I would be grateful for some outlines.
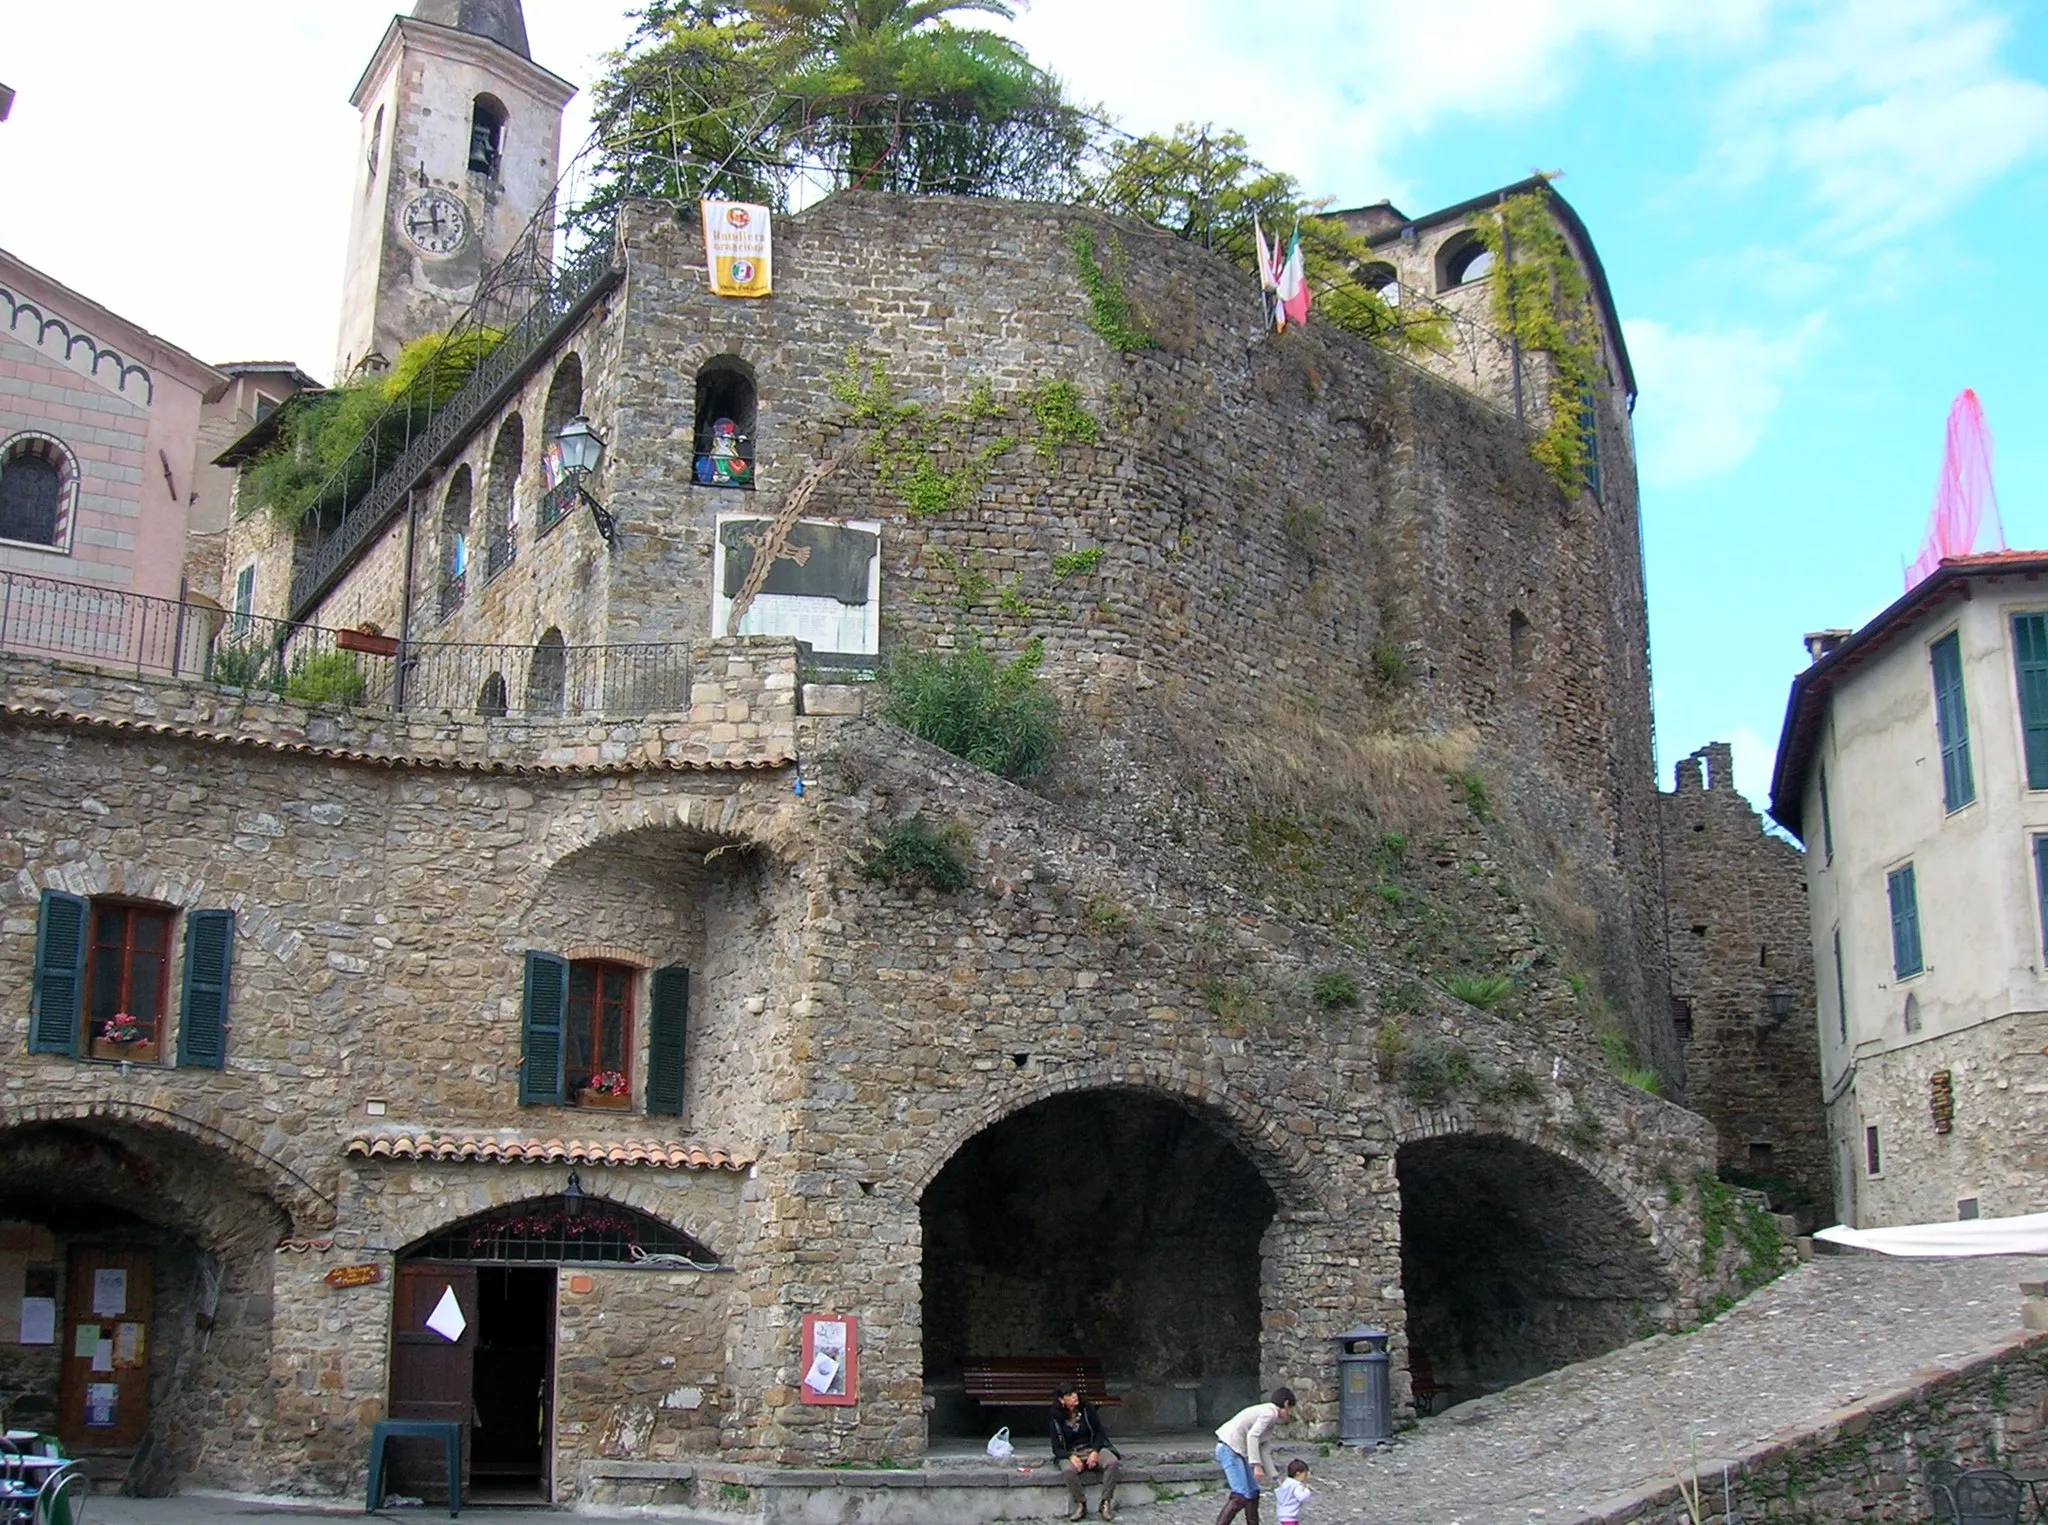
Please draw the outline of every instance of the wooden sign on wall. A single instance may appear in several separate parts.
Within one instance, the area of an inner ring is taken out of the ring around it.
[[[383,1270],[380,1264],[361,1264],[337,1267],[326,1273],[324,1280],[331,1288],[342,1289],[374,1285],[383,1281]]]

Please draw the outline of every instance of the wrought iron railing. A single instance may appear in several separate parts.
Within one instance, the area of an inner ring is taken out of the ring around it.
[[[338,520],[315,528],[318,538],[296,568],[289,597],[292,615],[301,616],[338,580],[369,541],[395,517],[410,491],[506,401],[527,372],[621,275],[612,239],[600,236],[558,265],[551,260],[554,226],[545,208],[512,255],[486,276],[473,303],[451,331],[448,350],[460,354],[464,341],[486,331],[503,333],[460,388],[437,404],[428,388],[422,401],[405,403],[404,419],[391,418],[392,430],[376,425],[333,474],[317,501],[341,500]],[[390,434],[396,432],[402,442],[394,455]]]
[[[535,646],[442,642],[407,642],[362,630],[340,630],[223,611],[216,606],[128,594],[86,585],[0,572],[0,649],[71,660],[126,672],[192,680],[309,703],[331,703],[366,709],[483,717],[630,716],[687,711],[690,699],[689,648],[681,644],[620,644],[571,647],[547,641]]]

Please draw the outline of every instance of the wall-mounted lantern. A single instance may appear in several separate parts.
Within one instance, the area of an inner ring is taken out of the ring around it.
[[[585,485],[585,479],[599,468],[607,445],[591,426],[587,417],[579,414],[561,428],[557,436],[563,468],[574,485],[578,498],[589,507],[598,531],[609,547],[614,544],[615,521],[612,515]]]

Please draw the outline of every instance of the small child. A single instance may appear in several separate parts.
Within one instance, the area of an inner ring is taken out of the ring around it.
[[[1288,1463],[1285,1479],[1276,1490],[1275,1497],[1280,1525],[1299,1525],[1304,1505],[1311,1496],[1307,1481],[1310,1469],[1306,1460],[1297,1457]]]

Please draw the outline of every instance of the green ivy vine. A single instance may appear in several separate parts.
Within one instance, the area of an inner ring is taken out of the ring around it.
[[[1116,352],[1126,353],[1158,347],[1156,338],[1137,321],[1126,292],[1098,256],[1094,233],[1090,228],[1077,226],[1069,234],[1069,244],[1075,258],[1079,281],[1090,302],[1090,324]],[[1122,248],[1112,233],[1109,246],[1112,261],[1122,263]]]
[[[968,511],[977,504],[998,462],[1021,443],[1017,432],[991,432],[999,420],[1022,421],[985,379],[977,382],[964,404],[931,410],[916,402],[897,402],[886,369],[878,362],[863,370],[858,352],[849,348],[846,371],[827,377],[833,394],[847,410],[849,424],[870,433],[866,449],[883,487],[898,496],[911,516],[921,518]],[[1081,390],[1070,380],[1048,379],[1024,394],[1023,403],[1035,425],[1033,452],[1049,461],[1065,446],[1094,444],[1100,436],[1100,422],[1083,407]]]
[[[1549,354],[1552,366],[1545,426],[1531,445],[1531,454],[1568,497],[1578,492],[1588,464],[1590,439],[1582,417],[1587,400],[1595,393],[1600,371],[1600,330],[1593,308],[1588,277],[1550,211],[1548,188],[1512,196],[1479,223],[1478,234],[1497,261],[1491,297],[1493,322],[1524,349]]]

